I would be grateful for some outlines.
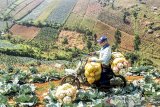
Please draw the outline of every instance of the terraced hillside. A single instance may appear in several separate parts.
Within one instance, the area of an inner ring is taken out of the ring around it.
[[[100,90],[92,89],[89,84],[81,84],[81,89],[77,91],[77,98],[70,107],[84,107],[88,106],[103,107],[114,106],[129,107],[135,106],[158,107],[160,104],[160,72],[159,74],[160,66],[160,0],[0,0],[0,107],[11,107],[9,106],[19,107],[23,106],[28,107],[66,107],[65,105],[61,105],[55,98],[55,87],[59,86],[62,78],[66,75],[65,69],[71,68],[74,69],[80,60],[84,57],[88,57],[88,53],[100,49],[99,45],[97,45],[97,39],[102,35],[107,35],[110,44],[114,47],[116,38],[115,37],[116,32],[119,31],[121,35],[121,42],[118,46],[117,50],[124,54],[127,59],[131,64],[127,66],[133,66],[122,70],[126,73],[124,76],[127,81],[127,86],[118,88],[115,87],[108,90],[105,93]],[[135,48],[135,36],[140,38],[139,50]],[[119,65],[117,65],[117,69],[119,69]],[[66,94],[71,94],[70,92]]]
[[[9,31],[13,37],[19,37],[23,39],[28,44],[33,45],[39,48],[52,47],[57,47],[57,43],[55,43],[61,30],[66,30],[78,31],[78,29],[82,29],[83,31],[88,30],[93,34],[97,33],[98,37],[103,34],[108,35],[109,40],[111,44],[114,44],[115,39],[114,36],[116,29],[120,30],[122,35],[120,47],[122,51],[134,51],[134,35],[136,32],[140,36],[142,44],[141,49],[144,53],[148,53],[148,59],[150,56],[157,65],[159,63],[155,60],[159,60],[159,58],[155,57],[159,51],[160,33],[159,29],[160,23],[159,21],[160,17],[159,1],[153,1],[149,0],[147,1],[143,0],[139,1],[135,0],[130,1],[126,0],[120,0],[122,1],[114,0],[53,0],[8,0],[3,2],[3,4],[0,4],[4,7],[1,11],[0,30],[6,32],[6,29],[10,29]],[[150,42],[155,42],[153,47],[150,46]],[[55,49],[48,49],[52,52]],[[152,52],[147,50],[157,50]],[[7,22],[2,20],[8,20],[8,24]],[[20,25],[22,27],[16,27]],[[48,40],[50,42],[47,44]]]

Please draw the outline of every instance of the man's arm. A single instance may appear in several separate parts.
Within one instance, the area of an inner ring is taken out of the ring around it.
[[[90,62],[97,62],[102,63],[106,63],[110,60],[111,56],[111,48],[109,47],[107,48],[106,48],[104,53],[102,57],[103,58],[95,59],[96,60],[89,59]]]
[[[96,55],[100,53],[100,51],[94,51],[96,52],[91,52],[90,55]]]

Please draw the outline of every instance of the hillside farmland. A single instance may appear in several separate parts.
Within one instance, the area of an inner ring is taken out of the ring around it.
[[[160,103],[160,54],[160,0],[0,0],[0,107],[72,107],[151,107],[159,107]],[[95,87],[95,80],[98,84],[98,80],[101,76],[101,66],[93,66],[92,64],[99,64],[99,61],[94,60],[90,62],[87,58],[94,57],[98,58],[99,55],[91,56],[90,52],[97,51],[102,48],[97,41],[102,35],[106,35],[113,52],[113,50],[124,54],[115,56],[119,57],[116,63],[113,56],[110,63],[112,66],[113,74],[122,76],[123,81],[119,81],[118,77],[112,76],[112,81],[106,80],[109,83],[104,87],[99,86],[99,84]],[[62,85],[61,80],[68,75],[71,75],[69,79],[66,79],[69,83],[76,86],[80,82],[80,89],[68,90],[71,86],[63,88],[66,91],[59,91],[58,86]],[[81,77],[75,78],[74,75],[78,76],[81,75],[85,81],[81,81]],[[87,74],[88,69],[93,69]],[[120,83],[126,81],[126,85]],[[69,105],[65,105],[64,103],[69,103]]]

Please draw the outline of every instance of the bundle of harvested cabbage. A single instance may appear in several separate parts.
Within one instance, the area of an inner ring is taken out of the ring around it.
[[[119,74],[121,69],[129,67],[128,66],[128,62],[125,58],[124,55],[119,52],[113,52],[112,54],[111,67],[113,71],[115,74]]]
[[[60,103],[66,104],[70,104],[71,103],[76,99],[77,89],[73,86],[68,83],[64,84],[63,85],[58,87],[56,91],[55,96]]]
[[[92,62],[88,62],[85,66],[85,77],[88,79],[86,80],[90,83],[89,84],[95,83],[94,82],[99,80],[101,76],[101,64],[100,63]]]

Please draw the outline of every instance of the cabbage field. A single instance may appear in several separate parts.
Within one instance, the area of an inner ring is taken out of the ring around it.
[[[73,13],[75,13],[81,16],[84,16],[85,14],[90,0],[78,0],[77,5],[76,3],[74,10],[73,8]]]
[[[1,21],[0,19],[0,31],[5,31],[7,29],[7,25],[9,28],[14,24],[10,21]]]
[[[13,16],[19,13],[20,11],[33,2],[33,0],[24,0],[26,1],[22,2],[14,8],[15,9],[11,11],[11,15]]]
[[[13,44],[8,41],[2,40],[0,40],[0,46],[1,50],[3,48],[9,48],[13,47]]]
[[[78,0],[65,0],[61,1],[55,9],[54,11],[53,9],[53,11],[49,16],[47,20],[49,22],[54,23],[52,22],[57,23],[64,24],[66,20],[70,14],[75,5],[77,1]]]
[[[4,24],[4,22],[0,21],[0,31],[3,31],[5,27]]]
[[[54,72],[50,72],[43,74],[39,74],[35,68],[31,67],[29,71],[25,72],[24,72],[19,69],[15,69],[12,67],[11,67],[7,69],[0,70],[0,90],[0,106],[6,107],[11,106],[28,106],[32,107],[38,104],[39,102],[37,101],[39,101],[38,97],[37,97],[35,92],[36,88],[34,84],[35,83],[41,83],[49,81],[59,79],[57,78],[61,78],[60,77],[59,73]]]
[[[46,7],[46,5],[48,5],[53,1],[51,0],[46,0],[40,4],[37,8],[32,11],[26,16],[20,21],[34,20],[41,14]]]
[[[29,13],[31,12],[29,11],[31,11],[42,3],[44,0],[35,0],[31,3],[28,4],[30,5],[27,5],[24,9],[20,9],[22,10],[20,11],[14,15],[13,15],[16,21],[17,20],[18,20],[22,18]]]
[[[54,71],[42,73],[39,73],[35,67],[31,67],[26,71],[20,70],[22,69],[18,69],[11,67],[6,68],[8,69],[1,69],[0,72],[1,81],[0,84],[0,105],[3,106],[10,106],[8,105],[17,106],[30,106],[30,107],[43,104],[47,107],[56,107],[67,106],[72,107],[77,106],[75,107],[94,106],[102,107],[111,106],[129,107],[138,106],[146,106],[149,104],[154,106],[158,106],[160,103],[160,93],[160,86],[159,82],[156,81],[156,79],[160,78],[160,75],[154,67],[148,66],[149,67],[144,67],[130,68],[128,74],[127,72],[126,76],[140,76],[145,77],[140,79],[132,80],[132,82],[128,82],[128,85],[124,88],[111,88],[104,91],[89,87],[90,88],[82,88],[78,90],[77,91],[76,98],[74,102],[70,104],[63,104],[59,102],[57,102],[57,98],[55,97],[55,93],[58,88],[54,85],[52,81],[58,80],[64,75]],[[39,98],[41,98],[37,93],[38,90],[37,83],[41,83],[42,84],[48,81],[50,81],[50,88],[46,89],[45,93],[42,93],[44,100],[40,100]]]
[[[23,0],[19,0],[14,2],[9,6],[10,7],[6,9],[3,14],[4,16],[4,17],[10,14],[10,12],[14,10],[14,8],[15,8],[19,5],[20,5],[25,1]]]
[[[6,7],[10,7],[9,6],[13,4],[11,3],[13,3],[17,0],[0,0],[0,4],[1,2],[0,7],[0,13],[6,9],[8,8]]]

